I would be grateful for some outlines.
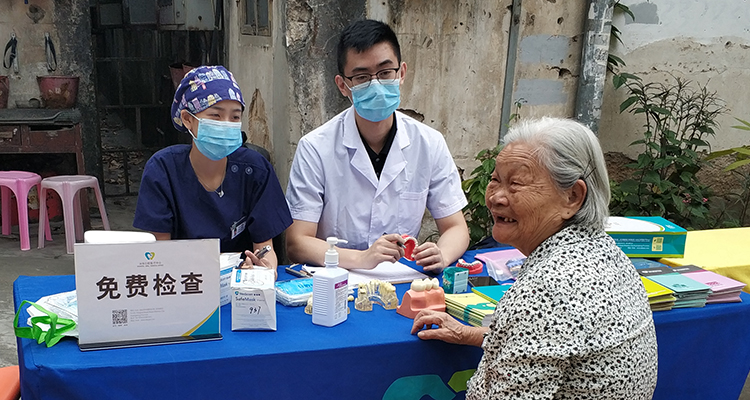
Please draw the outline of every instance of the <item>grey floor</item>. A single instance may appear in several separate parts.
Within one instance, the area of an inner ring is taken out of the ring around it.
[[[37,227],[35,223],[30,226],[32,250],[21,252],[17,226],[13,228],[11,236],[0,236],[0,322],[0,367],[18,364],[15,336],[13,332],[12,322],[14,317],[14,312],[12,293],[13,282],[20,275],[38,276],[43,275],[67,275],[74,274],[74,264],[73,255],[66,254],[64,231],[62,222],[52,222],[53,241],[46,244],[44,249],[37,249]],[[106,199],[106,206],[112,230],[133,230],[132,224],[135,207],[136,197],[111,197]],[[750,379],[748,379],[739,400],[750,400]],[[93,218],[92,223],[93,229],[101,229],[101,219]]]

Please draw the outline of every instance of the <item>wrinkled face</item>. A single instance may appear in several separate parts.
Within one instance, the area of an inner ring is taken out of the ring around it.
[[[560,191],[553,182],[548,171],[538,163],[531,145],[524,143],[513,143],[506,146],[498,155],[491,180],[487,187],[485,199],[494,221],[492,235],[499,242],[512,245],[526,255],[530,254],[541,242],[561,229],[565,220],[572,217],[567,194]]]

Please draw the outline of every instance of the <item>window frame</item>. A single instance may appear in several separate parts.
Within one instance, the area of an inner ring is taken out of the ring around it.
[[[242,35],[265,37],[271,37],[272,33],[272,18],[273,0],[244,0],[240,2],[239,18],[240,30]],[[268,3],[268,27],[260,27],[258,19],[258,3],[264,1]],[[247,7],[252,3],[255,7],[255,24],[247,24]]]

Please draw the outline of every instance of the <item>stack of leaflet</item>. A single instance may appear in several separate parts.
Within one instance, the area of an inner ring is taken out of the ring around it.
[[[637,271],[640,275],[669,289],[674,292],[675,301],[672,308],[704,307],[708,297],[711,293],[711,288],[704,284],[691,279],[674,271],[666,266],[661,267],[656,267],[640,269]]]
[[[512,287],[512,284],[507,283],[499,285],[483,286],[478,286],[472,287],[472,291],[486,300],[496,305],[500,299],[505,293],[508,290]]]
[[[673,307],[676,299],[673,291],[661,285],[642,276],[640,276],[647,294],[650,307],[652,311],[664,311],[671,310]]]
[[[446,308],[447,313],[458,319],[468,323],[473,326],[480,327],[488,327],[495,309],[495,305],[473,292],[460,294],[445,294]]]
[[[707,303],[718,303],[741,302],[740,293],[746,284],[711,271],[705,270],[694,265],[686,265],[678,267],[672,267],[673,271],[681,274],[686,277],[704,284],[711,288],[712,294],[707,298]]]

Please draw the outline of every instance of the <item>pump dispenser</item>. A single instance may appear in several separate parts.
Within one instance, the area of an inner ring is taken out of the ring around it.
[[[334,246],[345,243],[348,241],[329,236],[326,240],[330,248],[325,252],[325,268],[316,272],[313,276],[313,299],[312,322],[318,325],[330,327],[339,324],[347,319],[348,271],[338,267],[339,255]]]

